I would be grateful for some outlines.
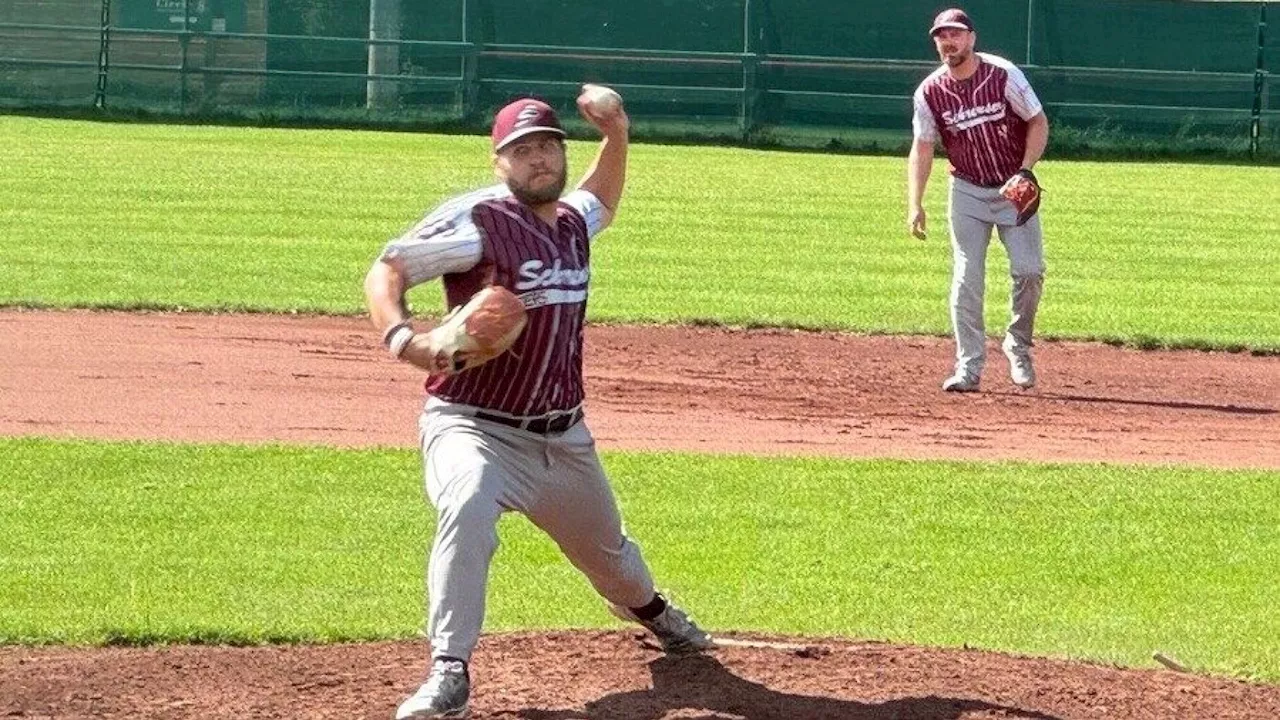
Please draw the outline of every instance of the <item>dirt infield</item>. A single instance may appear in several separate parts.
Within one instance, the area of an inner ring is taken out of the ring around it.
[[[1280,358],[1201,352],[1139,352],[1089,344],[1045,343],[1037,351],[1042,387],[1025,394],[1008,384],[1004,361],[994,352],[980,395],[954,396],[937,391],[949,364],[950,344],[942,339],[692,328],[591,326],[587,333],[588,418],[602,447],[858,457],[1009,459],[1280,468]],[[699,658],[666,659],[623,632],[486,635],[475,659],[474,717],[536,720],[814,718],[967,720],[974,718],[1280,718],[1280,687],[1159,670],[1127,670],[1062,660],[821,639],[806,653],[734,647]],[[0,311],[0,435],[412,446],[421,395],[418,374],[385,358],[365,322],[350,318]],[[0,718],[389,718],[395,703],[421,680],[426,646],[409,642],[315,647],[134,649],[0,648]]]
[[[1037,355],[1041,387],[1025,393],[1008,383],[1006,362],[995,349],[978,395],[943,394],[938,385],[950,366],[951,344],[939,338],[870,337],[784,331],[734,331],[708,328],[591,326],[587,331],[588,419],[602,448],[909,458],[1008,459],[1280,468],[1280,358],[1206,352],[1141,352],[1093,344],[1042,343]],[[422,398],[419,373],[386,357],[366,322],[356,318],[157,314],[8,312],[0,314],[0,434],[191,440],[413,446]]]
[[[485,636],[474,659],[473,717],[516,720],[926,720],[1122,718],[1148,720],[1274,719],[1280,716],[1280,689],[1156,670],[1123,670],[1099,665],[962,650],[945,651],[850,641],[824,641],[806,654],[747,648],[717,650],[705,657],[666,658],[623,633],[581,632]],[[428,650],[423,643],[373,643],[314,647],[110,649],[97,651],[0,649],[0,717],[43,718],[277,718],[388,719],[403,694],[422,680],[421,659]]]

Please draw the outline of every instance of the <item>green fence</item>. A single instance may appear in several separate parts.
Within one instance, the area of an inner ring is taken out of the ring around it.
[[[816,0],[804,3],[775,0],[446,0],[10,0],[0,8],[0,108],[104,108],[202,116],[233,114],[382,123],[449,119],[482,126],[493,108],[517,93],[534,92],[565,108],[582,81],[602,81],[622,89],[636,120],[737,135],[790,134],[824,137],[855,129],[905,143],[913,88],[938,63],[925,29],[941,5],[936,1]],[[1267,2],[1177,2],[1170,0],[975,0],[965,5],[978,26],[979,49],[1005,56],[1025,68],[1057,128],[1075,128],[1081,137],[1217,138],[1247,150],[1280,154],[1280,105],[1268,69],[1280,62],[1280,30],[1268,34]]]

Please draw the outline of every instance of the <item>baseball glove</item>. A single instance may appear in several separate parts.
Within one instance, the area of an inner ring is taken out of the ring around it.
[[[1000,194],[1012,203],[1017,213],[1016,225],[1021,226],[1037,213],[1040,204],[1042,191],[1037,179],[1032,171],[1024,168],[1008,180],[1000,189]]]
[[[394,355],[415,364],[433,374],[455,374],[487,362],[507,351],[515,342],[527,323],[526,311],[519,298],[506,288],[499,286],[488,286],[476,293],[466,304],[455,308],[443,318],[439,326],[426,333],[414,334],[405,341],[392,340],[389,344]]]

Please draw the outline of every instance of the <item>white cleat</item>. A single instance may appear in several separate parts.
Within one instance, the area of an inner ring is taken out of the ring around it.
[[[1013,384],[1023,389],[1032,389],[1036,383],[1036,375],[1031,357],[1029,353],[1006,350],[1005,352],[1010,364],[1010,376]]]
[[[979,378],[964,371],[958,371],[946,379],[942,384],[942,390],[946,392],[977,392],[979,389]]]
[[[468,702],[469,698],[469,676],[465,664],[460,661],[440,658],[434,661],[428,680],[420,687],[416,693],[402,702],[396,712],[396,720],[425,720],[433,718],[447,718],[454,719],[467,718],[469,714]]]
[[[650,631],[660,642],[665,653],[669,655],[676,655],[697,653],[714,647],[714,642],[711,636],[700,628],[688,617],[686,613],[668,601],[666,607],[662,613],[652,620],[642,620],[627,608],[610,604],[611,613],[623,620],[638,623]]]

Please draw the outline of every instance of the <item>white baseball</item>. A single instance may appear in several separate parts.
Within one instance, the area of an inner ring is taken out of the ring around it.
[[[587,106],[592,113],[599,116],[606,116],[617,111],[622,106],[622,98],[617,92],[605,86],[592,84],[585,84],[582,89],[582,94],[586,99]]]

